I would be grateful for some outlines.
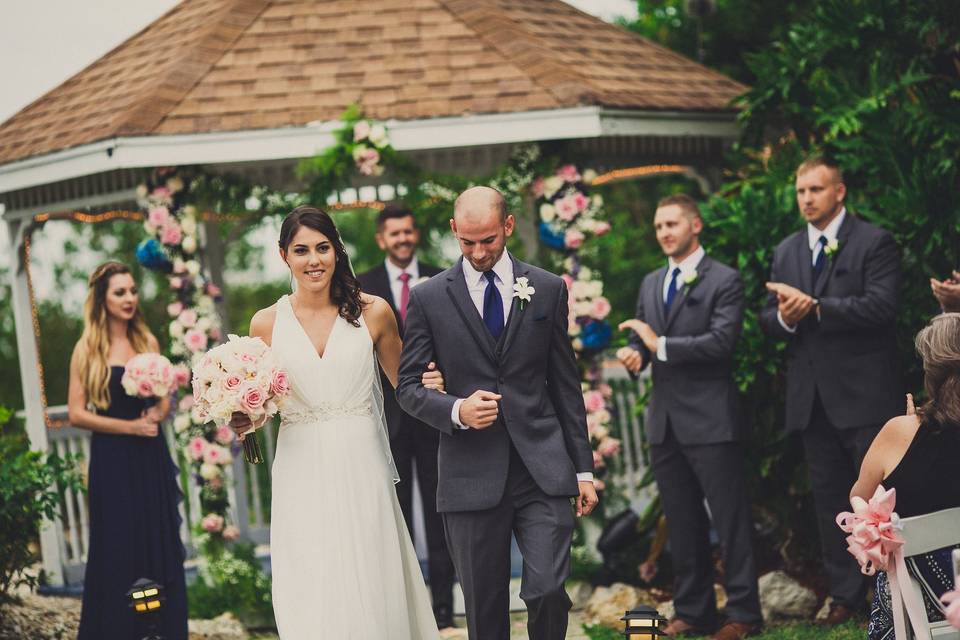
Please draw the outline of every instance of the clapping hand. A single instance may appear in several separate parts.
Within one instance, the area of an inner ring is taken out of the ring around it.
[[[436,369],[436,365],[434,362],[430,362],[427,366],[427,370],[423,373],[421,381],[422,385],[426,388],[436,390],[442,393],[446,393],[444,383],[443,373]]]
[[[629,319],[622,322],[618,325],[618,330],[631,330],[636,333],[647,348],[651,351],[657,351],[657,342],[659,337],[647,323],[637,319]]]
[[[461,403],[459,409],[460,424],[476,429],[483,429],[488,427],[496,421],[499,412],[498,401],[503,397],[499,394],[483,390],[477,390]]]
[[[933,294],[941,306],[943,312],[956,312],[960,311],[960,272],[956,271],[952,271],[952,276],[942,281],[932,278],[930,281]]]
[[[596,492],[594,483],[591,479],[590,481],[582,481],[578,482],[579,490],[579,496],[575,499],[576,515],[579,517],[589,515],[598,503],[599,499]]]
[[[778,303],[778,310],[784,323],[791,327],[796,325],[807,316],[814,307],[815,303],[814,298],[794,287],[783,283],[773,282],[767,282],[766,289],[777,295]]]

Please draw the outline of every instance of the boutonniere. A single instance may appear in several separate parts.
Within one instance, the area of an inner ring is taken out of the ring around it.
[[[827,257],[832,257],[835,253],[839,251],[840,245],[838,239],[832,239],[824,246],[823,251]]]
[[[409,285],[411,289],[418,285],[419,285],[429,280],[430,278],[426,276],[424,276],[412,281]]]
[[[514,290],[513,297],[519,299],[519,307],[521,311],[525,302],[531,301],[532,297],[535,293],[535,288],[529,285],[529,281],[527,277],[517,277],[513,288]]]
[[[691,288],[695,285],[699,278],[699,275],[696,269],[688,269],[684,270],[681,270],[679,277],[683,285],[683,289],[685,294],[689,292]]]

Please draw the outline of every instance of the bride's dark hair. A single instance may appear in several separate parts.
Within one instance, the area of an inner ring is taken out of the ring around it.
[[[282,223],[279,238],[279,247],[285,254],[294,237],[301,227],[306,227],[321,233],[329,239],[334,249],[336,260],[335,270],[331,282],[331,300],[339,307],[339,315],[356,327],[360,326],[359,320],[363,307],[359,282],[353,274],[345,248],[338,231],[331,217],[324,211],[315,207],[304,205],[296,208],[287,215]]]

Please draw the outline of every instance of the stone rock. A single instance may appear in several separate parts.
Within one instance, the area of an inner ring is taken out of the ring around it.
[[[0,604],[0,640],[66,640],[76,638],[79,625],[81,602],[77,599],[26,594],[21,596],[23,602]]]
[[[716,601],[717,609],[720,610],[725,609],[728,599],[727,595],[723,586],[719,584],[714,584],[715,597]]]
[[[763,616],[766,621],[774,621],[799,618],[808,619],[816,610],[817,598],[814,592],[802,585],[782,571],[777,570],[766,574],[760,577],[758,581],[761,606]]]
[[[615,629],[623,627],[621,619],[626,611],[640,605],[645,605],[657,608],[658,603],[648,592],[623,583],[615,583],[609,587],[598,587],[588,599],[584,612],[588,624],[598,624]]]
[[[830,612],[831,605],[833,601],[832,596],[827,596],[821,608],[817,612],[815,617],[815,621],[822,621],[826,620]]]
[[[670,600],[659,603],[657,607],[658,613],[669,621],[675,617],[675,609],[673,600]]]
[[[211,620],[189,620],[188,626],[189,640],[248,640],[249,637],[244,627],[231,613],[227,612]]]

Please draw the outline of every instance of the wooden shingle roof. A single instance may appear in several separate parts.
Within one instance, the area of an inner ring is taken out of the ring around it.
[[[722,75],[626,31],[581,12],[558,0],[217,0],[186,0],[106,55],[0,125],[0,164],[119,136],[160,135],[280,128],[336,119],[350,103],[359,103],[367,115],[380,119],[411,119],[566,108],[587,105],[629,109],[704,112],[730,111],[730,101],[746,88]]]

